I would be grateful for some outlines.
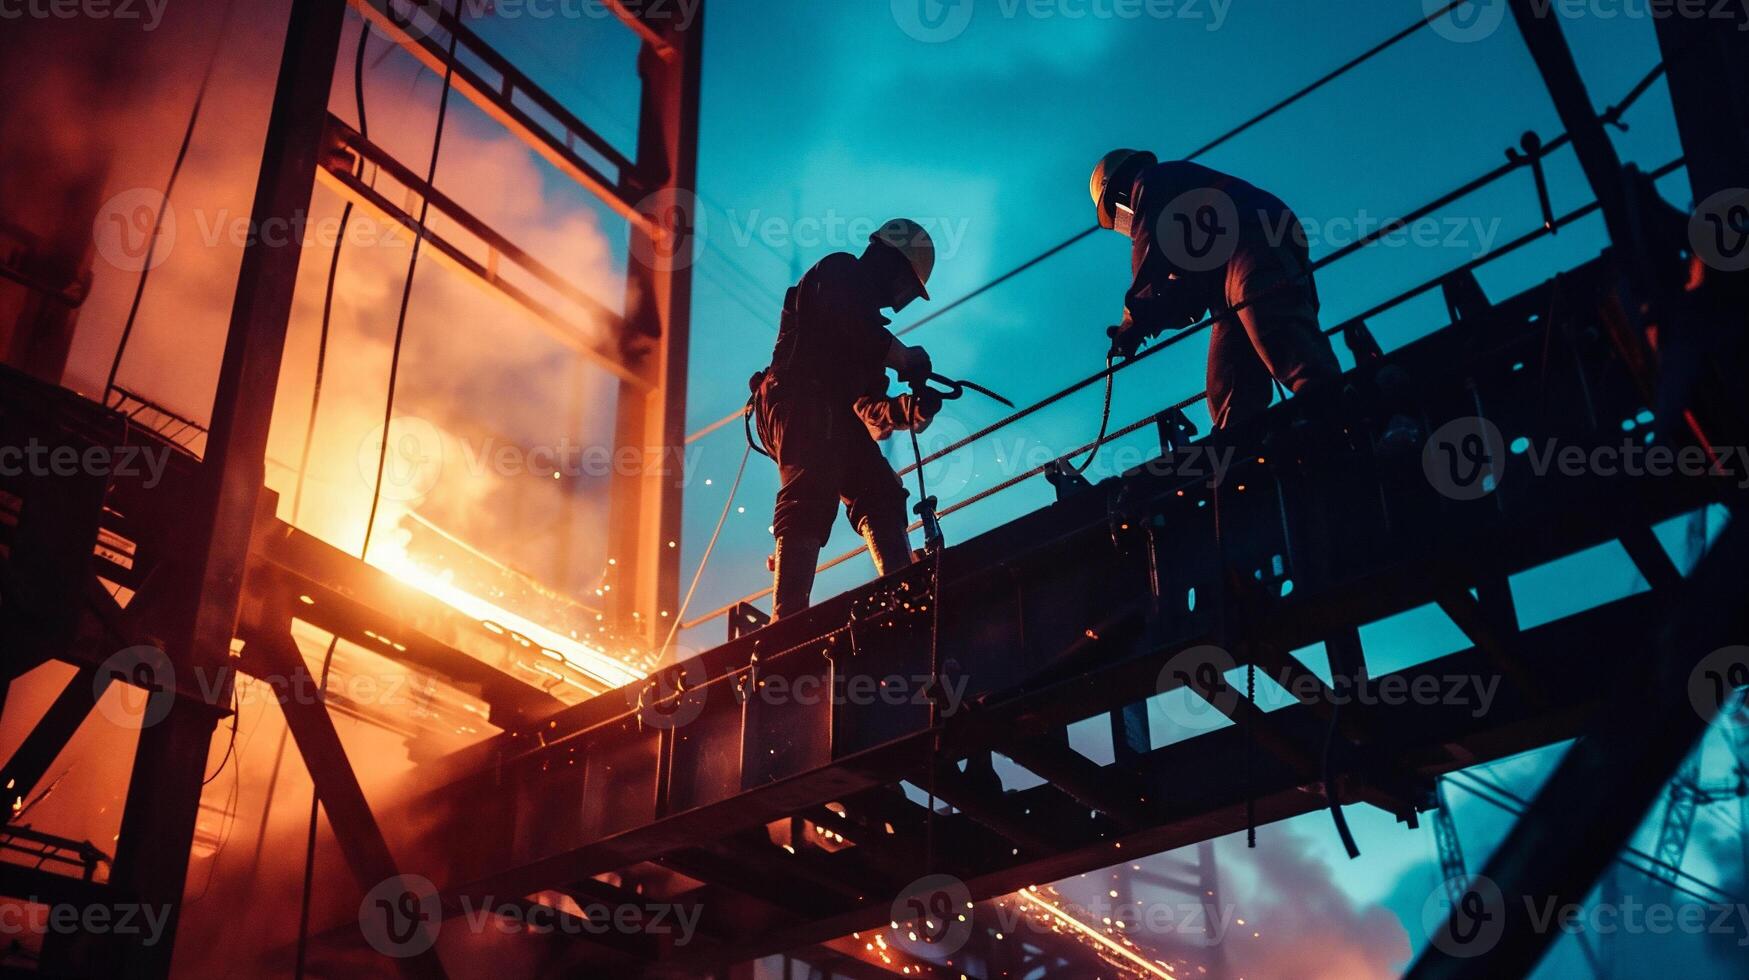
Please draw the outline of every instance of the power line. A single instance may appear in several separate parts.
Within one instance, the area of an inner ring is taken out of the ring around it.
[[[1183,157],[1184,160],[1195,160],[1248,131],[1288,107],[1298,102],[1399,43],[1470,0],[1454,0],[1404,28],[1361,54],[1322,76]],[[903,336],[976,298],[1060,253],[1100,229],[1094,228],[1085,229],[949,304],[935,313],[900,331],[897,335]],[[730,424],[738,417],[738,413],[732,413],[687,436],[686,442],[690,444]]]

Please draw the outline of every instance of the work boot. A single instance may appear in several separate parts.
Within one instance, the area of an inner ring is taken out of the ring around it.
[[[787,536],[777,538],[774,565],[773,621],[780,620],[808,608],[822,544],[806,538]]]
[[[910,566],[914,562],[908,535],[903,523],[866,519],[858,526],[876,568],[877,576],[882,577]]]

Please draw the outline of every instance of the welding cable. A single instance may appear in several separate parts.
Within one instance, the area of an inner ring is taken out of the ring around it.
[[[758,453],[769,460],[776,462],[775,456],[757,441],[753,426],[756,394],[749,399],[742,413],[745,440],[749,451]]]
[[[940,761],[941,735],[938,729],[940,718],[939,702],[941,682],[939,643],[942,553],[945,549],[941,540],[928,542],[931,563],[929,611],[931,616],[930,631],[929,731],[926,790],[928,799],[925,827],[925,876],[935,872],[935,824],[937,805],[937,769]],[[913,397],[907,409],[910,441],[916,461],[915,469],[919,490],[919,517],[926,508],[932,519],[924,524],[926,537],[931,526],[938,526],[938,516],[934,514],[934,505],[928,496],[921,450],[917,430],[920,419],[919,410],[920,397]]]
[[[1106,363],[1106,373],[1101,423],[1098,435],[1092,446],[1092,450],[1084,463],[1075,468],[1078,475],[1085,475],[1096,460],[1109,432],[1113,403],[1115,373],[1113,369],[1116,358],[1108,356]]]
[[[339,265],[354,204],[349,198],[343,206],[326,282],[310,410],[292,500],[292,525],[298,524],[322,396],[330,334],[331,318]],[[356,48],[354,66],[354,91],[360,139],[368,139],[368,126],[364,88],[364,61],[371,28],[369,19],[360,17],[361,26]],[[361,155],[358,163],[361,178],[364,162]]]
[[[1345,815],[1336,785],[1333,768],[1335,740],[1338,733],[1343,700],[1339,698],[1332,707],[1322,751],[1322,772],[1326,801],[1339,837],[1350,859],[1357,859],[1361,854]]]
[[[674,641],[681,627],[685,613],[690,606],[707,566],[721,535],[743,479],[754,445],[750,440],[742,456],[722,511],[702,556],[683,601],[674,615],[672,625],[664,642],[657,652],[659,657],[665,654]]]
[[[1245,713],[1246,750],[1245,755],[1245,789],[1246,793],[1245,812],[1248,849],[1257,849],[1256,797],[1255,793],[1254,764],[1256,732],[1255,725],[1259,710],[1256,705],[1255,683],[1256,669],[1254,661],[1247,663],[1247,701],[1250,707]]]
[[[360,553],[361,559],[367,557],[381,500],[381,492],[389,448],[390,428],[393,422],[397,383],[400,370],[407,315],[422,243],[426,232],[431,201],[428,194],[422,200],[398,311],[390,364],[382,437],[379,449],[370,508]],[[458,30],[451,29],[431,153],[425,180],[426,188],[434,188],[447,117],[447,110],[453,86]]]
[[[226,5],[214,43],[203,73],[181,142],[162,195],[158,211],[154,219],[141,270],[124,324],[123,330],[106,379],[103,398],[106,406],[115,387],[119,371],[137,319],[146,286],[153,268],[157,244],[171,196],[187,159],[213,74],[228,33],[236,0],[229,0]]]
[[[398,378],[411,292],[430,208],[430,199],[427,195],[422,201],[397,316],[385,405],[383,433],[379,450],[371,503],[359,556],[361,561],[366,560],[381,499]],[[314,858],[319,794],[313,794],[306,848],[302,901],[294,976],[301,980],[305,973],[314,872]],[[425,186],[434,187],[453,83],[459,32],[451,28],[449,42]],[[336,635],[331,638],[324,656],[320,686],[321,697],[325,700],[331,665],[340,638]]]

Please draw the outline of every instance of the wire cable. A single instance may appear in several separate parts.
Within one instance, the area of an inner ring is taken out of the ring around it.
[[[405,333],[407,313],[430,208],[430,197],[422,200],[397,316],[385,405],[382,440],[380,444],[374,480],[372,500],[360,553],[362,559],[367,557],[381,501],[381,489],[386,467]],[[439,103],[431,154],[424,185],[434,188],[453,83],[456,50],[459,34],[452,29]]]
[[[1451,11],[1472,0],[1453,0],[1348,61],[1186,155],[1182,159],[1192,161],[1211,152],[1388,50]],[[964,305],[968,302],[1011,280],[1099,231],[1099,226],[1083,230],[898,332],[895,336],[904,336]],[[686,442],[690,444],[734,422],[734,415],[730,414],[688,436]],[[1625,111],[1626,103],[1619,110]]]
[[[1371,319],[1437,288],[1451,275],[1480,268],[1596,213],[1601,207],[1594,201],[1557,218],[1552,228],[1539,226],[1481,256],[1394,296],[1324,331],[1328,336],[1341,332],[1344,324]],[[937,516],[944,518],[1046,473],[1055,463],[1049,463],[1030,469],[942,509]],[[961,448],[1033,410],[1029,409],[924,459],[925,465]],[[1156,411],[1108,435],[1105,443],[1115,441],[1155,424],[1160,413]],[[1686,160],[1679,156],[1647,174],[1651,180],[1660,180],[1682,168]],[[817,569],[822,573],[856,558],[867,549],[858,548],[830,560]],[[1207,398],[1205,392],[1200,392],[1167,407],[1166,412],[1188,408]],[[734,607],[730,604],[687,624],[687,629],[725,615]],[[748,595],[736,603],[757,601],[771,593],[767,590]],[[1092,450],[1090,443],[1066,454],[1069,459]],[[1100,379],[1096,376],[1067,392],[1071,394]]]
[[[373,487],[372,502],[359,555],[361,562],[366,559],[381,499],[395,399],[395,389],[399,370],[411,292],[430,208],[430,198],[422,201],[399,307],[391,359],[383,432]],[[317,817],[320,798],[313,788],[311,816],[307,838],[302,900],[294,977],[301,980],[305,973],[314,870]],[[451,29],[431,153],[425,183],[427,187],[434,187],[452,88],[459,32]],[[325,700],[331,666],[340,636],[331,637],[323,659],[319,696]]]
[[[657,652],[659,657],[664,655],[673,643],[680,629],[685,613],[690,606],[708,563],[720,538],[740,487],[754,446],[750,441],[743,453],[722,511],[692,579],[685,597],[675,614],[667,637]]]
[[[185,130],[162,195],[160,205],[154,220],[141,270],[113,359],[106,378],[103,398],[106,405],[110,394],[114,391],[119,371],[134,329],[146,287],[155,263],[156,250],[165,215],[169,209],[170,199],[186,162],[218,59],[224,45],[237,0],[228,0],[215,40],[202,76]]]
[[[354,204],[349,198],[344,205],[339,222],[338,231],[327,275],[309,416],[292,499],[292,525],[298,524],[321,403],[330,335],[331,318],[339,265]],[[364,63],[371,27],[368,19],[360,17],[360,32],[356,48],[354,67],[354,95],[361,139],[368,139],[368,126],[364,88]],[[362,172],[363,160],[361,156],[359,167]]]

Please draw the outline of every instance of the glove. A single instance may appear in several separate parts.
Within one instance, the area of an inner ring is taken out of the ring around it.
[[[1108,327],[1107,334],[1112,342],[1107,356],[1112,359],[1133,359],[1144,341],[1143,331],[1131,321],[1121,326]]]
[[[908,347],[902,352],[897,370],[900,380],[909,384],[922,385],[934,371],[930,355],[922,347]]]
[[[925,432],[943,406],[943,398],[931,389],[924,389],[921,394],[907,394],[898,396],[895,400],[896,414],[903,425],[918,433]]]

